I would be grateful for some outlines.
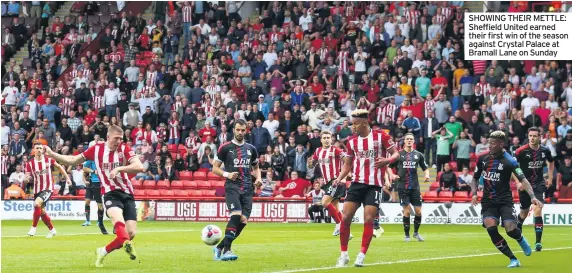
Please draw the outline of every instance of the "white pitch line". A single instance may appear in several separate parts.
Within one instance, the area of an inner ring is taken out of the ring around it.
[[[490,253],[476,254],[466,255],[448,256],[427,258],[415,259],[402,260],[394,261],[380,262],[365,264],[365,266],[390,265],[393,264],[411,263],[415,262],[432,261],[452,259],[470,258],[475,257],[493,256],[498,255],[503,255],[499,251],[494,253]],[[291,270],[279,271],[272,271],[267,273],[285,273],[308,272],[336,269],[339,267],[332,266],[330,267],[325,267],[311,268]],[[543,249],[542,252],[549,251],[567,250],[572,249],[572,245],[571,247],[564,247]],[[514,251],[514,253],[522,253],[522,251]]]
[[[199,230],[191,229],[176,229],[172,230],[158,230],[138,231],[138,233],[160,233],[179,232],[190,232],[197,231]],[[93,233],[59,233],[55,236],[57,237],[66,236],[73,236],[92,235],[102,235],[101,231],[96,233],[95,232]],[[30,237],[32,236],[24,235],[10,235],[8,236],[1,236],[1,238],[21,238]],[[34,237],[44,237],[41,235],[37,235]]]

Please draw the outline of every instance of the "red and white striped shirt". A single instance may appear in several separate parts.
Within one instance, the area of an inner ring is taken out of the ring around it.
[[[96,165],[96,172],[101,182],[101,193],[107,193],[116,190],[122,191],[129,194],[133,194],[134,192],[127,173],[118,173],[114,179],[110,178],[110,172],[118,167],[129,165],[130,160],[136,157],[135,153],[131,149],[130,147],[123,143],[119,145],[116,151],[111,151],[106,143],[99,143],[89,148],[80,155],[86,160],[93,160]]]
[[[140,139],[141,140],[145,140],[149,143],[157,143],[158,141],[158,137],[156,132],[152,130],[150,131],[144,131],[141,136]]]
[[[196,144],[198,140],[198,137],[196,136],[194,137],[187,137],[185,141],[185,145],[187,148],[191,148],[195,147]]]
[[[479,82],[475,85],[481,88],[481,92],[485,97],[491,95],[493,91],[493,89],[489,83],[485,82]]]
[[[341,169],[342,164],[342,160],[344,153],[341,149],[334,146],[330,146],[329,148],[325,148],[321,147],[317,148],[313,156],[314,161],[318,162],[322,175],[326,183],[338,177]]]
[[[180,138],[178,125],[179,127],[179,123],[177,120],[171,119],[169,122],[169,139],[173,139]]]
[[[184,23],[188,23],[192,22],[192,7],[189,3],[189,5],[183,6],[182,9],[182,20]]]
[[[157,138],[161,141],[165,141],[166,139],[167,131],[166,133],[167,129],[163,127],[159,127],[157,130]]]
[[[117,59],[119,62],[122,61],[123,57],[121,53],[117,52],[115,53],[111,53],[110,52],[109,57],[112,62],[115,62]]]
[[[149,80],[151,80],[151,85],[154,86],[155,86],[156,81],[157,73],[156,71],[153,72],[147,71],[146,75],[146,79]]]
[[[92,104],[95,109],[100,109],[104,108],[104,101],[103,96],[96,96],[92,97]]]
[[[339,66],[340,66],[339,68],[345,72],[343,73],[347,73],[348,71],[348,60],[349,52],[347,51],[342,51],[338,54]]]
[[[328,56],[329,50],[328,48],[321,48],[320,51],[320,55],[319,53],[320,59],[322,62],[326,60]]]
[[[433,110],[435,103],[435,101],[433,100],[426,100],[424,103],[424,116],[426,117],[428,116],[428,112],[429,110]]]
[[[175,112],[177,112],[182,106],[182,102],[180,101],[175,101],[172,105],[171,110]]]
[[[386,118],[389,117],[390,117],[392,121],[394,121],[394,117],[397,106],[393,104],[387,104],[386,106],[377,108],[376,116],[376,120],[379,124],[383,123]]]
[[[69,117],[70,115],[70,113],[73,109],[75,105],[75,99],[66,97],[67,98],[63,98],[61,101],[63,105],[62,110],[62,114]]]
[[[394,148],[395,144],[391,138],[386,132],[379,130],[372,130],[367,137],[363,138],[359,136],[352,136],[348,141],[348,151],[347,156],[352,158],[353,171],[352,172],[353,183],[360,183],[375,186],[382,187],[384,183],[384,177],[385,169],[375,168],[374,164],[377,159],[386,157],[387,150]]]
[[[450,7],[443,7],[442,9],[442,13],[446,18],[447,22],[451,17],[452,19],[453,11]]]
[[[407,20],[411,25],[412,28],[416,28],[415,27],[418,22],[420,15],[421,15],[419,11],[418,10],[410,11],[412,10],[408,10],[406,11],[405,12],[405,16]]]
[[[53,191],[53,184],[52,167],[56,163],[54,159],[43,156],[39,161],[35,158],[29,161],[26,166],[26,173],[30,173],[33,178],[34,182],[34,195],[42,191]]]
[[[442,26],[442,29],[447,23],[447,17],[445,15],[441,14],[442,15],[435,15],[436,20],[438,24]]]
[[[9,157],[8,155],[0,155],[0,174],[5,175],[7,175],[8,171]]]

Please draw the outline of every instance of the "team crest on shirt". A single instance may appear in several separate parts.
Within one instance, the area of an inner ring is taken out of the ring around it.
[[[544,157],[545,159],[545,154],[544,153],[541,154],[543,159]]]
[[[108,206],[112,205],[112,202],[111,201],[107,201],[106,200],[105,205]]]
[[[251,151],[249,150],[247,150],[247,155],[251,155]]]
[[[503,164],[501,163],[499,163],[498,170],[503,170]]]
[[[119,159],[123,159],[124,156],[123,153],[118,153],[118,155]]]
[[[381,146],[379,141],[375,141],[374,140],[373,145],[374,150],[376,150],[380,148],[380,146]]]
[[[414,159],[418,159],[418,155],[414,155]]]

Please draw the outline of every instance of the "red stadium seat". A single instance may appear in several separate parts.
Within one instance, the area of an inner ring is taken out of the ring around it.
[[[439,188],[439,182],[432,182],[430,186],[430,190],[433,191]]]
[[[174,196],[174,192],[171,190],[160,190],[160,195],[163,197],[172,197]]]
[[[207,175],[207,179],[211,181],[216,180],[223,180],[224,178],[225,177],[221,177],[217,175],[212,172],[209,172]]]
[[[78,196],[85,196],[86,189],[79,189],[77,193]]]
[[[156,182],[153,180],[145,180],[143,183],[143,189],[155,189],[156,187]]]
[[[177,153],[178,154],[175,150],[175,152],[170,152],[172,160],[174,161],[177,157]]]
[[[211,181],[211,184],[212,188],[219,188],[224,187],[226,182],[224,180],[222,181],[218,180],[220,181]]]
[[[143,184],[140,180],[132,179],[131,182],[134,188],[137,189],[141,189],[143,188]]]
[[[559,200],[558,198],[558,203],[572,204],[572,198],[560,198]]]
[[[468,192],[464,191],[456,191],[454,194],[454,201],[457,202],[468,202],[470,201]]]
[[[170,182],[167,180],[161,180],[157,182],[156,188],[159,189],[169,189],[170,187]]]
[[[440,200],[441,201],[452,201],[453,199],[453,193],[450,191],[440,191],[438,197]]]
[[[429,191],[427,192],[426,192],[423,198],[424,203],[425,202],[432,203],[437,201],[438,195],[436,191]]]
[[[212,186],[210,181],[202,180],[197,180],[197,184],[199,189],[212,189]]]
[[[160,192],[158,190],[154,190],[154,189],[152,190],[146,190],[145,193],[146,191],[146,196],[150,198],[155,198],[160,196]]]
[[[196,197],[201,197],[203,193],[202,192],[201,190],[193,190],[189,191],[189,196]]]
[[[175,180],[171,182],[171,189],[183,189],[183,182],[178,180]]]
[[[176,152],[178,151],[178,147],[177,144],[168,144],[167,147],[168,147],[168,151],[174,153],[172,152]]]
[[[457,164],[455,161],[451,161],[450,163],[449,161],[450,168],[451,166],[452,171],[458,171]]]
[[[145,190],[139,189],[135,189],[134,191],[134,195],[135,197],[139,197],[140,198],[145,197],[146,193]]]
[[[193,177],[193,173],[189,171],[181,171],[179,174],[179,179],[182,180],[191,180]]]
[[[202,190],[202,195],[205,197],[214,197],[216,192],[216,190]]]
[[[198,188],[197,183],[196,181],[183,181],[183,188],[186,189],[196,189]]]
[[[483,192],[482,191],[478,191],[477,194],[478,200],[481,200],[483,196]]]
[[[174,196],[177,197],[182,197],[186,198],[189,197],[189,192],[185,190],[174,190]]]
[[[193,174],[193,178],[198,179],[207,179],[207,172],[205,171],[199,171],[201,170],[194,172]]]
[[[560,192],[556,191],[554,193],[554,198],[557,199],[559,198],[559,193]]]

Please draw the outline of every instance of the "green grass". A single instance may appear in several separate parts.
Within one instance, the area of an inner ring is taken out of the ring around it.
[[[131,261],[122,250],[114,252],[106,257],[104,268],[94,268],[95,248],[106,245],[114,236],[98,234],[99,230],[96,226],[82,227],[79,221],[58,221],[54,223],[59,235],[51,239],[46,239],[47,228],[40,223],[36,237],[26,237],[31,221],[2,221],[2,272],[216,272],[278,272],[291,270],[297,272],[396,272],[400,271],[425,273],[460,272],[512,272],[557,273],[572,272],[571,258],[572,254],[572,227],[546,227],[543,239],[545,251],[535,252],[529,258],[523,255],[517,243],[502,232],[524,267],[517,269],[507,269],[508,259],[499,253],[492,244],[485,230],[478,226],[444,225],[422,225],[420,232],[427,241],[403,243],[402,225],[384,225],[386,232],[380,239],[373,239],[366,260],[367,267],[359,268],[333,269],[339,254],[339,237],[332,237],[333,224],[286,224],[250,223],[232,247],[241,259],[235,262],[213,262],[211,249],[200,241],[200,231],[207,223],[153,222],[139,222],[139,233],[134,241],[139,261]],[[349,251],[352,264],[360,248],[362,225],[355,224],[351,226],[355,238],[350,242]],[[525,235],[532,244],[535,240],[533,226],[526,226]],[[223,229],[225,224],[217,223]]]

